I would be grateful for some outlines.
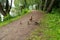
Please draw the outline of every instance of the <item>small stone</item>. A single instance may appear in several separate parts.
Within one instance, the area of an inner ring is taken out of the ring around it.
[[[22,24],[22,22],[19,23]]]
[[[28,20],[28,25],[30,25],[29,21]]]

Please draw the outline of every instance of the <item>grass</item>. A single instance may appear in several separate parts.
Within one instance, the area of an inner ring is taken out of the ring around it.
[[[54,12],[46,14],[42,21],[41,22],[39,27],[34,31],[33,31],[28,39],[29,40],[60,40],[60,16],[59,12],[55,11]]]
[[[7,15],[2,23],[0,20],[0,27],[2,27],[14,21],[19,19],[25,15],[29,14],[27,13],[31,11],[29,10],[24,9],[22,13],[19,15],[15,17],[12,17],[8,15],[8,17]]]

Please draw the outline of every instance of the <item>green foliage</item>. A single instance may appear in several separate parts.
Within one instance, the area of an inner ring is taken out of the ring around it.
[[[17,16],[13,17],[12,17],[9,15],[5,16],[4,21],[2,23],[0,20],[0,27],[1,27],[10,23],[21,18],[22,16],[28,14],[27,12],[31,12],[27,9],[25,9],[21,12],[23,13],[19,12]]]
[[[44,33],[46,38],[49,40],[60,40],[60,14],[58,12],[54,12],[54,14],[47,14],[44,19],[43,22],[43,23],[46,27],[44,28],[47,28],[42,30],[44,30],[43,33]]]
[[[23,15],[28,12],[28,9],[23,9],[23,12],[20,14]]]
[[[16,7],[19,7],[20,0],[15,0],[15,2],[14,2]]]

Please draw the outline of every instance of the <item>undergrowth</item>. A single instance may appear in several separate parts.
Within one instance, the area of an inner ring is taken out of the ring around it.
[[[3,22],[0,21],[0,27],[4,26],[16,20],[20,19],[22,16],[27,15],[29,11],[30,12],[30,10],[27,9],[23,9],[23,11],[22,12],[18,12],[18,15],[14,17],[12,17],[10,15],[8,15],[4,17],[4,21]],[[18,10],[17,11],[18,11]],[[1,19],[0,19],[1,20]]]
[[[36,30],[32,32],[29,38],[26,39],[29,40],[60,40],[60,11],[55,10],[50,13],[47,13],[44,17],[42,21],[41,19],[40,25]]]

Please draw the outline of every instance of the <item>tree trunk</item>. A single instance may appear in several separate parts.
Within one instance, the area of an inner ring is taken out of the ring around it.
[[[10,9],[12,8],[12,0],[11,0],[11,4]]]
[[[4,11],[2,6],[0,2],[0,12],[5,16],[6,16],[6,12]]]
[[[8,15],[9,11],[9,4],[8,0],[6,0],[6,12]]]
[[[11,1],[11,6],[9,6],[9,2],[10,1],[6,0],[6,9],[5,7],[6,11],[4,11],[3,7],[0,2],[0,12],[5,16],[9,13],[12,5],[12,0]]]
[[[45,11],[47,5],[46,5],[48,0],[45,0],[43,11]]]
[[[27,4],[26,0],[24,0],[24,6],[26,9]]]
[[[9,7],[9,2],[10,1],[6,0],[6,12],[8,15],[10,11],[12,6],[12,0],[11,1],[11,5]]]
[[[49,12],[50,11],[55,0],[51,0],[51,2],[49,6],[48,7],[46,12]]]
[[[42,9],[42,0],[40,0],[39,10],[40,9]]]
[[[12,7],[12,0],[11,1],[11,5],[9,5],[9,12],[7,13],[9,13]]]

